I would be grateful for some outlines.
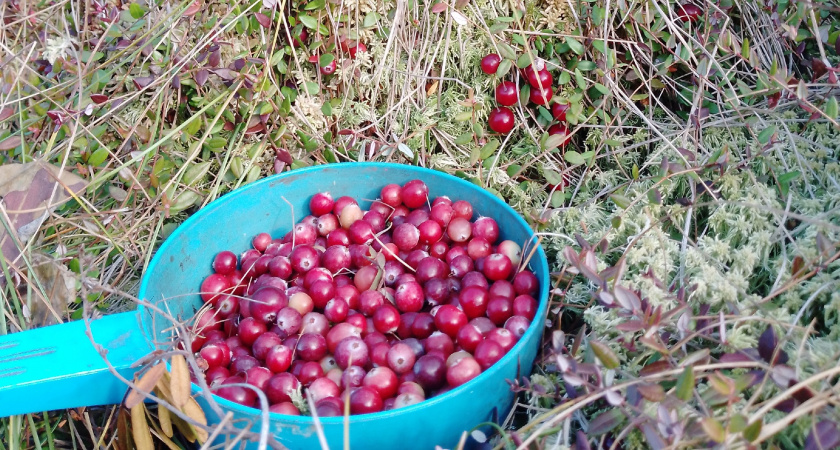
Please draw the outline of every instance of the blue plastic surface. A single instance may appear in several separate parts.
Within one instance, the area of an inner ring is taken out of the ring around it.
[[[378,163],[342,163],[307,168],[263,179],[224,196],[197,212],[175,230],[157,252],[142,280],[139,296],[174,315],[188,319],[202,302],[196,293],[203,278],[211,273],[211,260],[221,250],[245,251],[254,235],[264,231],[280,237],[308,212],[308,200],[314,192],[330,191],[334,197],[348,195],[358,199],[364,209],[386,183],[402,183],[415,178],[426,181],[432,197],[446,195],[455,200],[470,200],[476,214],[496,218],[503,238],[534,245],[533,232],[524,220],[501,200],[473,184],[441,172],[405,165]],[[435,445],[453,449],[462,433],[495,416],[504,419],[514,400],[507,381],[529,374],[537,352],[547,308],[549,272],[545,253],[538,247],[529,265],[540,280],[540,305],[535,319],[521,340],[498,363],[469,383],[416,405],[392,411],[349,417],[350,449],[396,448],[433,449]],[[0,416],[62,408],[121,402],[126,388],[107,369],[86,335],[83,324],[77,322],[0,337]],[[108,357],[128,379],[134,371],[128,365],[152,350],[151,342],[166,342],[171,339],[168,322],[142,306],[137,312],[110,316],[91,323],[96,341],[109,349]],[[271,414],[271,433],[275,439],[292,450],[321,448],[311,417]],[[321,423],[330,449],[343,449],[344,417],[321,418]],[[234,423],[259,429],[258,411],[218,398],[218,404],[234,413]],[[211,424],[220,420],[207,405],[203,405]],[[38,355],[31,358],[8,358],[9,354]]]
[[[476,215],[490,216],[498,221],[503,238],[534,244],[533,232],[524,220],[501,200],[473,184],[441,172],[412,166],[380,163],[345,163],[312,167],[264,179],[228,194],[199,211],[178,228],[160,248],[143,279],[139,295],[151,302],[166,302],[171,309],[181,308],[186,317],[201,303],[197,295],[186,298],[177,296],[197,291],[202,279],[211,273],[211,262],[215,254],[223,250],[232,250],[237,253],[249,248],[252,237],[262,231],[281,237],[294,223],[308,214],[308,200],[314,192],[329,191],[335,197],[346,195],[356,198],[364,209],[377,196],[382,186],[391,183],[402,184],[411,179],[422,179],[428,184],[431,197],[446,195],[454,200],[465,199],[473,204]],[[547,308],[548,266],[544,252],[540,247],[531,260],[530,267],[540,280],[541,299],[537,317],[521,340],[503,359],[471,382],[419,404],[392,411],[349,417],[351,449],[390,449],[394,448],[433,449],[435,445],[454,448],[462,433],[492,418],[493,410],[503,420],[512,405],[513,396],[506,381],[529,374],[537,352]],[[320,445],[311,417],[271,414],[273,437],[292,450],[319,449]],[[320,419],[330,448],[343,449],[344,418],[328,417]],[[234,419],[245,419],[258,426],[258,411],[219,398],[219,404],[234,412]],[[294,218],[290,208],[285,199],[294,207]],[[212,421],[219,421],[219,417],[208,417]],[[204,407],[209,416],[213,411]]]
[[[127,386],[110,372],[97,348],[92,344],[83,320],[0,336],[0,417],[31,412],[40,412],[66,408],[120,403],[127,390]],[[118,372],[128,379],[132,379],[135,370],[129,367],[151,350],[135,311],[107,316],[91,322],[91,333],[95,341],[107,354],[107,358]]]

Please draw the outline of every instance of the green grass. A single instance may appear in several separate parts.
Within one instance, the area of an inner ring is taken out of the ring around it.
[[[0,115],[0,165],[38,161],[61,167],[88,183],[78,195],[56,208],[25,243],[21,258],[2,262],[0,334],[80,318],[86,301],[98,315],[131,309],[141,275],[158,245],[189,215],[225,193],[278,171],[345,161],[389,161],[433,167],[465,178],[504,198],[528,220],[541,237],[555,273],[544,352],[518,399],[519,408],[494,442],[509,449],[527,441],[542,449],[587,440],[592,447],[697,447],[715,441],[720,447],[754,444],[800,449],[818,434],[825,449],[836,447],[836,372],[840,323],[838,111],[836,78],[830,68],[838,65],[839,6],[829,1],[800,4],[773,0],[766,9],[750,2],[706,2],[700,20],[685,24],[673,2],[486,1],[442,2],[281,2],[272,11],[261,2],[132,3],[117,11],[96,2],[8,3],[3,10]],[[112,447],[118,421],[114,406],[0,419],[0,450]],[[554,121],[549,110],[524,103],[513,107],[517,125],[510,135],[495,135],[485,126],[498,76],[513,80],[534,60],[544,60],[554,79],[554,101],[569,104],[567,143],[547,134]],[[787,354],[786,368],[772,367],[765,356],[752,362],[756,384],[744,384],[745,368],[723,355],[760,350],[771,344]],[[481,73],[478,62],[491,51],[506,58],[497,77]],[[323,76],[309,57],[326,63],[332,55],[339,65],[335,75]],[[364,42],[368,50],[350,59],[344,40]],[[809,392],[790,389],[783,379],[808,380]],[[21,225],[9,213],[1,215],[5,231]],[[309,33],[305,46],[288,45],[304,28]],[[51,288],[64,279],[76,287],[57,291]],[[587,377],[563,368],[574,361]],[[782,413],[771,407],[781,400],[790,402]]]

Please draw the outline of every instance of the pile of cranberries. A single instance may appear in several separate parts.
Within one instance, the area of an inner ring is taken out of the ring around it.
[[[568,103],[551,102],[554,92],[552,87],[553,77],[541,60],[525,68],[521,74],[530,86],[529,102],[539,106],[546,106],[551,104],[550,109],[552,116],[557,122],[549,127],[548,131],[549,135],[559,134],[565,136],[569,133],[566,124],[566,114],[569,107]],[[513,129],[515,122],[515,116],[509,107],[519,103],[519,87],[514,81],[502,80],[495,89],[495,99],[499,106],[491,110],[488,119],[488,125],[490,129],[498,133],[507,134]],[[496,54],[489,54],[481,60],[481,70],[489,75],[496,75],[502,57]]]
[[[351,196],[335,199],[327,192],[314,194],[309,203],[311,213],[280,239],[263,232],[252,239],[253,248],[238,256],[228,250],[215,255],[212,274],[201,282],[201,296],[206,304],[196,320],[193,347],[207,382],[216,395],[247,406],[258,406],[255,391],[231,384],[248,383],[265,392],[272,412],[296,415],[301,414],[293,399],[298,391],[311,400],[319,416],[343,416],[345,399],[349,399],[350,414],[364,414],[412,405],[470,381],[498,361],[524,334],[537,312],[538,279],[530,270],[518,270],[521,248],[516,242],[501,240],[497,221],[483,216],[472,222],[473,208],[470,202],[439,197],[430,203],[427,185],[416,179],[401,185],[391,184],[382,188],[380,197],[364,212]]]

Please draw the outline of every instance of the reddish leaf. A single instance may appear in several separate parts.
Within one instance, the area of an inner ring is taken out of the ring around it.
[[[66,116],[63,112],[55,110],[49,110],[46,114],[55,124],[60,125],[66,120]]]
[[[0,121],[2,121],[6,119],[14,114],[14,110],[11,107],[8,107],[0,109]]]
[[[215,51],[210,52],[208,60],[208,65],[211,67],[217,67],[221,65],[221,54],[220,49],[216,49]]]
[[[0,248],[8,261],[13,263],[20,253],[17,243],[24,243],[36,234],[42,222],[46,219],[48,210],[52,210],[70,197],[69,192],[79,193],[87,183],[76,175],[61,170],[55,166],[38,160],[24,164],[7,164],[0,166],[0,195],[3,199],[6,212],[10,219],[12,235],[8,234],[5,227],[0,227]]]
[[[796,276],[800,274],[804,267],[804,259],[800,256],[796,256],[793,260],[791,270],[791,275]]]
[[[224,80],[229,81],[235,79],[238,74],[234,71],[230,69],[224,68],[214,69],[213,72],[218,76]]]
[[[207,82],[209,75],[209,71],[208,71],[204,69],[200,69],[202,70],[197,71],[194,76],[194,80],[199,87],[202,87]]]
[[[589,424],[588,434],[591,436],[597,436],[608,432],[614,429],[624,421],[625,417],[623,411],[617,408],[613,408],[602,413],[593,419]]]
[[[736,353],[726,353],[722,355],[718,360],[722,363],[749,363],[756,362],[746,354],[742,352],[738,352]]]
[[[637,389],[641,395],[643,397],[647,400],[654,403],[663,401],[665,398],[665,392],[661,385],[654,383],[643,383],[636,386]]]
[[[143,77],[137,77],[133,79],[134,84],[137,88],[138,89],[142,89],[146,87],[154,81],[154,78],[149,76],[145,76]]]
[[[673,368],[667,360],[660,360],[655,362],[654,362],[647,365],[640,370],[640,375],[644,376],[656,373]]]
[[[0,151],[6,151],[11,150],[19,146],[23,142],[19,134],[17,134],[8,137],[1,141],[0,142]]]
[[[617,330],[625,332],[635,332],[644,329],[644,323],[640,320],[631,320],[617,325],[616,328]]]
[[[575,450],[592,450],[586,435],[583,431],[579,430],[576,433]]]
[[[293,159],[291,155],[287,150],[281,148],[277,148],[275,152],[276,152],[276,157],[287,164],[290,165],[293,163]]]
[[[806,439],[805,446],[805,450],[826,450],[840,447],[840,432],[838,429],[837,424],[829,420],[822,420],[812,427]]]
[[[771,325],[768,325],[766,330],[761,335],[758,342],[758,352],[761,358],[772,365],[780,364],[784,364],[788,358],[786,353],[782,350],[777,348],[779,343],[775,333]]]
[[[101,104],[107,101],[108,101],[109,97],[107,95],[99,94],[91,94],[90,98],[93,102],[97,104]]]
[[[262,123],[260,122],[255,125],[255,126],[251,127],[246,130],[245,134],[252,134],[264,131],[266,126]]]
[[[811,62],[811,66],[814,73],[814,77],[812,81],[816,81],[826,74],[828,70],[826,65],[821,59],[814,58]]]
[[[183,15],[187,17],[190,17],[194,15],[199,11],[201,10],[202,5],[200,0],[197,0],[191,4],[184,12]]]
[[[767,100],[768,108],[773,109],[777,106],[779,101],[781,97],[781,92],[777,92],[767,97]]]
[[[433,13],[440,13],[446,10],[448,6],[447,5],[446,3],[440,2],[432,6],[431,11]]]
[[[266,15],[262,13],[257,12],[256,11],[255,16],[258,22],[261,26],[265,28],[269,28],[271,24],[271,19]]]

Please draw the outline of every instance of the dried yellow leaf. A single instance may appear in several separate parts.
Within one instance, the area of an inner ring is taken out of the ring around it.
[[[142,402],[135,405],[131,410],[131,417],[132,435],[135,446],[139,450],[154,450],[154,446],[148,422],[146,416],[146,410],[145,406]]]
[[[163,406],[158,406],[158,419],[160,423],[161,430],[164,435],[171,438],[173,435],[173,428],[171,418],[171,412],[167,408]]]
[[[136,388],[131,390],[125,401],[126,408],[131,409],[135,406],[143,401],[144,397],[141,392],[149,394],[161,378],[165,370],[165,365],[160,363],[150,368],[135,384]]]
[[[173,424],[180,432],[183,436],[188,442],[193,443],[196,441],[196,435],[194,427],[179,417],[174,415],[171,418]]]
[[[188,396],[188,401],[182,410],[189,417],[193,420],[202,425],[207,425],[206,416],[201,408],[194,398]],[[198,427],[194,427],[197,439],[202,444],[208,439],[208,433],[204,428]]]
[[[156,437],[162,442],[171,450],[183,450],[170,439],[171,435],[167,436],[163,430],[156,423],[152,422],[153,429],[152,434]]]
[[[179,408],[183,409],[187,403],[190,396],[190,377],[187,363],[183,355],[177,354],[172,356],[171,365],[171,379],[170,388],[174,405]]]

